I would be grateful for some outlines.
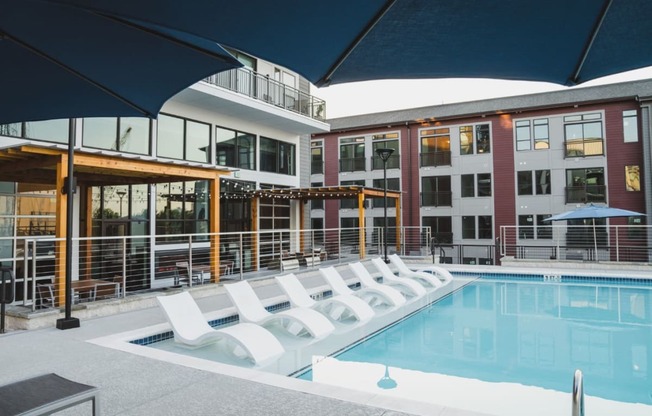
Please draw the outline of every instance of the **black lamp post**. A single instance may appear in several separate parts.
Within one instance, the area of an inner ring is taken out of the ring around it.
[[[123,214],[122,205],[123,200],[124,196],[128,193],[124,190],[118,190],[116,192],[120,200],[120,206],[119,208],[120,218],[122,218],[122,212]]]
[[[384,189],[384,232],[383,236],[384,242],[384,259],[386,263],[388,263],[387,246],[387,182],[387,169],[386,167],[387,161],[394,151],[394,149],[386,148],[377,148],[376,152],[383,162],[384,179],[383,183]]]

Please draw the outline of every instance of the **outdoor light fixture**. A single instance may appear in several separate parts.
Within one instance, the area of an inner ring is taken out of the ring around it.
[[[383,162],[384,179],[383,183],[384,191],[384,230],[383,234],[384,246],[384,259],[387,264],[389,262],[387,252],[387,234],[388,230],[387,225],[387,175],[386,173],[387,169],[386,165],[388,160],[394,151],[394,149],[386,148],[376,148],[376,154],[380,157]]]
[[[120,200],[120,205],[119,210],[120,214],[120,218],[122,218],[122,204],[123,198],[127,193],[127,191],[123,190],[118,190],[116,192]]]

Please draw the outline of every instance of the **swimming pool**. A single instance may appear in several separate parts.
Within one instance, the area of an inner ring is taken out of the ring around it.
[[[374,335],[330,357],[314,357],[311,369],[299,375],[302,379],[440,404],[457,408],[502,415],[523,414],[525,408],[528,415],[570,414],[570,394],[574,369],[583,370],[587,414],[623,415],[652,414],[652,282],[626,279],[587,280],[583,278],[538,275],[531,278],[488,275],[470,283],[448,296]]]
[[[597,271],[570,275],[562,269],[542,274],[526,269],[513,268],[505,274],[500,267],[459,266],[454,281],[447,290],[432,292],[417,302],[412,302],[399,309],[380,314],[365,325],[341,327],[323,341],[314,343],[286,338],[281,341],[288,352],[276,364],[263,368],[252,368],[245,363],[230,361],[219,350],[181,348],[172,341],[168,325],[163,323],[95,339],[88,342],[146,357],[278,387],[421,415],[444,414],[449,410],[458,415],[570,415],[570,392],[575,364],[568,357],[586,357],[579,368],[584,370],[587,416],[635,415],[652,415],[651,399],[645,402],[645,391],[652,391],[649,368],[652,340],[650,318],[652,314],[652,279],[647,272],[629,273],[642,279],[619,279]],[[609,383],[601,381],[615,373],[624,374],[624,379],[633,386],[635,400],[593,396]],[[216,324],[232,322],[236,318],[227,302],[205,316]],[[316,383],[293,377],[312,363],[312,376]],[[411,343],[427,354],[425,359],[414,357],[403,348]],[[424,327],[394,325],[406,317],[425,322]],[[398,356],[388,359],[379,359],[382,349],[396,352]],[[281,297],[265,299],[267,305],[280,305],[287,300]],[[606,336],[603,331],[619,324],[626,329]],[[576,343],[573,348],[563,346],[571,337]],[[256,286],[274,285],[269,281],[255,281]],[[522,372],[536,381],[518,379]],[[215,298],[206,298],[211,306],[219,304]],[[555,321],[570,320],[570,327]],[[442,300],[427,309],[423,309],[443,296]],[[352,354],[348,362],[344,354]],[[436,372],[439,366],[446,371]],[[554,324],[543,323],[552,319]]]

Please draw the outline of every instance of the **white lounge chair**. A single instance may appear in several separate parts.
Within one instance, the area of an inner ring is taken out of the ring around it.
[[[257,365],[263,365],[275,360],[284,353],[284,348],[272,333],[258,325],[242,323],[219,329],[214,329],[209,325],[195,301],[188,292],[182,292],[177,294],[168,296],[158,296],[157,299],[174,333],[174,338],[176,342],[193,347],[197,347],[224,340],[234,346],[233,351],[234,355],[248,359]]]
[[[373,265],[379,270],[383,279],[383,283],[395,287],[404,294],[414,297],[420,297],[426,294],[427,292],[423,285],[416,281],[406,278],[396,276],[381,258],[374,258],[372,261]],[[359,267],[354,263],[350,266],[359,278],[361,274],[367,274],[370,278],[371,276],[367,269],[359,262]]]
[[[407,267],[407,266],[398,255],[393,254],[389,256],[390,262],[397,268],[399,276],[409,278],[416,279],[425,282],[434,287],[440,287],[444,284],[449,284],[452,280],[452,275],[445,269],[435,266],[430,266],[416,270],[413,270]]]
[[[335,295],[355,295],[360,297],[373,306],[384,303],[392,307],[400,306],[406,303],[405,297],[398,291],[390,287],[379,286],[375,287],[364,287],[357,291],[350,289],[340,274],[333,266],[321,268],[320,272],[324,278],[331,287]]]
[[[273,314],[266,310],[251,286],[247,281],[240,281],[240,282],[228,284],[224,286],[230,299],[238,311],[240,322],[248,322],[260,325],[265,325],[273,321],[278,321],[293,335],[301,336],[307,334],[316,339],[322,338],[334,331],[335,327],[325,316],[310,308],[300,307],[282,311]]]
[[[369,320],[374,316],[375,312],[368,304],[358,297],[350,295],[336,295],[326,299],[319,301],[314,300],[293,273],[288,275],[276,276],[275,279],[288,298],[292,307],[299,307],[310,308],[318,310],[336,320],[342,318],[353,317],[360,322],[365,322]]]

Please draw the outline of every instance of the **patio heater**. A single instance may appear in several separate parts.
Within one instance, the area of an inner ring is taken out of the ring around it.
[[[120,212],[120,218],[122,218],[123,212],[123,199],[124,197],[127,193],[127,191],[123,190],[116,191],[120,201],[119,214]]]
[[[388,231],[387,222],[387,161],[394,151],[394,149],[386,148],[377,148],[376,152],[383,162],[384,182],[383,180],[384,194],[384,229],[383,233],[384,251],[384,259],[387,264],[389,262],[387,252],[387,229]]]

